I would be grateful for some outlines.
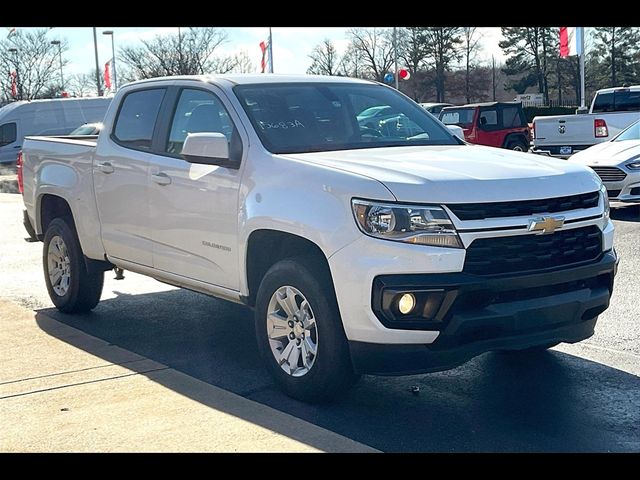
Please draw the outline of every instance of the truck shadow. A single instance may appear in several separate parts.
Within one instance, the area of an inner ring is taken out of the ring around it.
[[[640,422],[640,384],[638,377],[610,367],[556,351],[547,352],[537,357],[521,358],[492,353],[481,356],[462,366],[447,372],[406,377],[364,377],[342,400],[326,405],[307,405],[288,398],[278,391],[261,365],[255,342],[252,311],[244,307],[183,290],[172,290],[135,296],[117,292],[117,298],[102,301],[92,314],[71,317],[52,309],[41,310],[36,317],[39,326],[48,334],[110,361],[115,361],[104,347],[95,352],[76,336],[62,336],[52,318],[105,341],[156,361],[203,381],[280,410],[380,450],[392,452],[507,451],[639,451],[640,441],[637,426]],[[318,444],[318,438],[305,438],[305,433],[262,423],[265,427],[321,449],[331,449],[329,445]],[[211,400],[181,390],[180,385],[164,385],[213,408],[221,408]],[[163,382],[150,375],[152,381]]]

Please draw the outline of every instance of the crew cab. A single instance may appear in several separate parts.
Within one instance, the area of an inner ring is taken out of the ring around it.
[[[640,85],[631,87],[609,88],[598,90],[595,95],[588,114],[545,116],[536,116],[533,121],[533,131],[532,152],[566,159],[575,153],[586,149],[592,146],[612,139],[627,127],[640,118]]]
[[[599,177],[590,168],[533,155],[467,144],[409,98],[390,87],[370,81],[342,77],[266,75],[185,76],[150,79],[124,85],[115,95],[97,138],[27,137],[22,154],[23,196],[27,214],[43,246],[43,265],[49,297],[59,310],[69,313],[85,312],[99,306],[105,270],[126,269],[172,284],[254,308],[257,344],[267,370],[286,393],[303,401],[322,401],[341,395],[362,373],[396,375],[447,370],[487,351],[542,351],[560,342],[578,342],[593,335],[598,316],[609,306],[617,263],[606,193]],[[357,112],[382,105],[406,117],[412,128],[360,124]]]

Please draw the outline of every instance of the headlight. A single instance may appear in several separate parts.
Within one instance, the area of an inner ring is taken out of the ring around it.
[[[600,189],[600,193],[603,200],[604,210],[603,217],[604,215],[605,220],[608,220],[610,215],[610,207],[608,195],[605,185],[601,185]]]
[[[635,160],[624,165],[626,166],[626,167],[632,170],[640,170],[640,160]]]
[[[445,211],[439,206],[417,206],[379,203],[360,200],[352,200],[352,206],[358,226],[364,233],[372,237],[407,243],[456,248],[464,248],[452,223]]]

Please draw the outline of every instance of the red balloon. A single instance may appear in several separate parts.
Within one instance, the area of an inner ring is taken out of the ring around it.
[[[403,80],[406,80],[410,78],[410,72],[406,69],[402,68],[404,69],[399,69],[399,78]]]

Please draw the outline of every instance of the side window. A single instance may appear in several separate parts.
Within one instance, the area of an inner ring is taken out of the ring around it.
[[[17,137],[16,129],[16,125],[15,121],[10,123],[7,123],[0,126],[0,146],[8,145],[16,141]]]
[[[494,110],[484,110],[480,112],[479,118],[478,122],[481,129],[490,130],[494,130],[498,128],[497,110],[493,109]]]
[[[640,91],[629,91],[623,92],[615,93],[615,111],[640,111]]]
[[[171,128],[165,151],[176,156],[181,153],[185,139],[189,133],[208,132],[215,132],[224,134],[230,142],[234,128],[234,126],[225,107],[215,95],[206,91],[194,89],[183,89],[180,95],[172,121]]]
[[[601,93],[596,96],[593,106],[593,113],[597,113],[608,112],[614,111],[614,95],[611,91],[607,93]]]
[[[519,112],[519,107],[512,106],[502,108],[503,122],[503,128],[515,128],[523,126]]]
[[[152,89],[137,91],[127,94],[122,103],[116,121],[113,135],[118,142],[124,146],[135,149],[144,150],[150,150],[155,125],[159,110],[165,93],[165,88],[160,89]]]

